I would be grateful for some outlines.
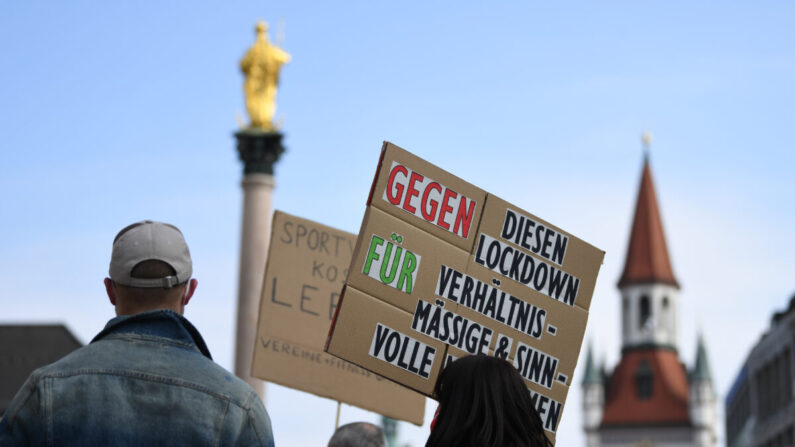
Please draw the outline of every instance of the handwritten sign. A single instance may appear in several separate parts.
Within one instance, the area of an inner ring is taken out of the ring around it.
[[[339,401],[398,419],[421,425],[424,418],[425,397],[358,366],[323,352],[323,346],[334,314],[356,241],[355,235],[337,230],[311,221],[276,211],[273,218],[271,240],[261,299],[252,373],[255,377]]]

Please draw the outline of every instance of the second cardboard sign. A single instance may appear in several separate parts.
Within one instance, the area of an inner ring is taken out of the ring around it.
[[[425,400],[423,396],[383,378],[364,368],[327,354],[322,351],[332,316],[335,311],[356,239],[355,235],[288,214],[276,210],[272,223],[273,228],[261,299],[257,336],[255,343],[252,376],[342,402],[420,425],[423,421]]]

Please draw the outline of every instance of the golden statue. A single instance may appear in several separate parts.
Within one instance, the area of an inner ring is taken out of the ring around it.
[[[257,38],[255,43],[247,52],[240,63],[241,69],[245,76],[244,87],[247,111],[250,118],[250,128],[256,128],[268,131],[274,130],[273,120],[275,109],[275,100],[280,68],[284,64],[290,61],[290,55],[283,50],[268,42],[267,33],[267,23],[260,21],[256,27]]]

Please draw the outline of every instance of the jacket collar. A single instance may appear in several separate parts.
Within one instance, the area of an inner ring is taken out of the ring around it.
[[[132,315],[119,316],[109,320],[104,329],[92,339],[91,344],[113,334],[130,334],[145,335],[168,338],[178,342],[189,344],[195,348],[208,358],[213,359],[203,339],[197,329],[183,316],[171,310],[162,309],[150,311]]]

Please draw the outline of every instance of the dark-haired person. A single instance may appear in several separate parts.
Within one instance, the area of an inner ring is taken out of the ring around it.
[[[197,288],[197,280],[191,279],[192,263],[188,247],[179,229],[172,225],[153,221],[141,221],[122,229],[113,241],[109,275],[104,281],[107,295],[117,314],[90,343],[54,363],[34,371],[16,395],[0,422],[0,446],[43,445],[70,446],[247,445],[273,447],[273,441],[269,418],[259,397],[250,386],[213,362],[205,343],[197,329],[181,315]]]
[[[362,422],[357,422],[344,425],[337,428],[329,442],[327,447],[386,447],[386,440],[384,432],[382,428],[370,423]]]
[[[504,360],[484,355],[461,357],[443,369],[435,386],[434,394],[439,402],[439,409],[425,447],[552,447],[551,443],[545,435],[540,417],[532,405],[531,396],[520,375],[511,364]]]

